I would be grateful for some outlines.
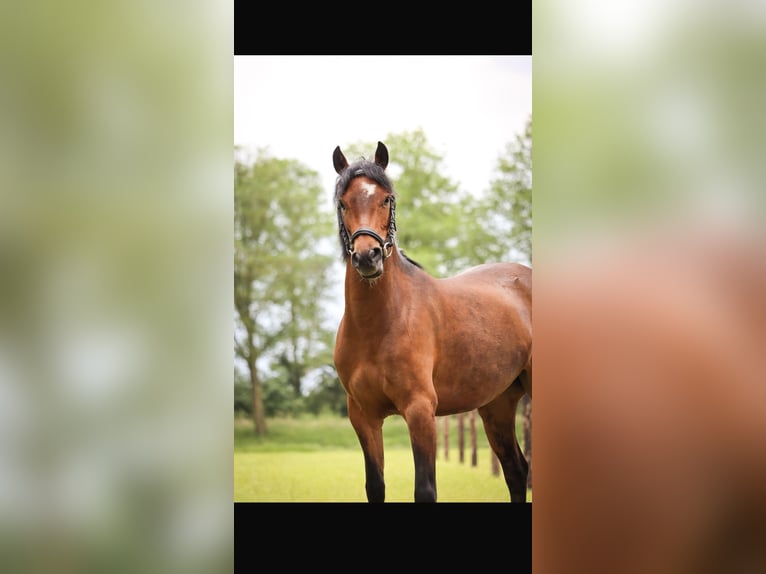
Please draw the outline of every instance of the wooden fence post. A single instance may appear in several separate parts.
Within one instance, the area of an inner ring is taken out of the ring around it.
[[[532,488],[532,439],[531,426],[532,424],[531,401],[527,395],[525,395],[522,400],[523,405],[524,451],[529,467],[527,484],[528,488]]]
[[[471,444],[471,466],[477,466],[477,449],[476,430],[475,426],[476,410],[472,410],[470,413],[469,418],[470,440]]]
[[[448,460],[449,448],[449,422],[450,416],[448,415],[443,417],[443,421],[444,427],[443,425],[444,449],[444,458],[446,462]]]

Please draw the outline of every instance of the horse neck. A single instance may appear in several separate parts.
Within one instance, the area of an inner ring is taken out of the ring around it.
[[[352,265],[349,258],[346,263],[345,288],[345,313],[352,321],[360,326],[367,326],[374,327],[380,321],[389,322],[396,312],[402,308],[401,301],[408,296],[410,289],[410,276],[403,268],[403,263],[395,247],[392,254],[385,262],[383,274],[372,282],[362,279]]]

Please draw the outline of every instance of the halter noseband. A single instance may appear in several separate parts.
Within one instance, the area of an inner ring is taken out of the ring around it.
[[[373,237],[381,246],[383,253],[383,260],[390,256],[393,245],[392,241],[388,238],[384,241],[382,237],[373,230],[369,228],[362,227],[353,233],[350,239],[351,247],[350,245],[349,254],[353,255],[353,243],[356,238],[361,235],[367,235]]]
[[[385,241],[377,232],[370,228],[363,227],[356,230],[350,237],[344,223],[343,224],[340,202],[338,205],[337,211],[340,233],[346,250],[349,255],[353,255],[354,251],[353,243],[356,238],[362,235],[368,235],[377,241],[381,247],[383,260],[391,256],[395,242],[396,227],[395,218],[395,197],[389,195],[390,203],[389,225]]]

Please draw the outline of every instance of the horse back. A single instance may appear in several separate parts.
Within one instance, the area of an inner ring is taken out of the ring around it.
[[[459,273],[452,278],[456,279],[469,278],[479,280],[483,279],[490,282],[494,282],[499,286],[507,289],[518,290],[520,289],[528,293],[531,300],[532,276],[532,269],[525,265],[519,263],[509,262],[503,263],[489,263],[476,266]]]
[[[476,266],[456,275],[449,280],[458,287],[464,286],[466,290],[472,290],[485,289],[489,291],[496,290],[507,294],[509,303],[515,310],[526,317],[529,329],[531,330],[532,280],[532,269],[526,265],[510,262],[505,263],[490,263]]]

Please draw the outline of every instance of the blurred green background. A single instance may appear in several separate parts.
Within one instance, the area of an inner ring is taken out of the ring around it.
[[[229,3],[57,2],[34,0],[3,5],[0,21],[0,487],[0,545],[6,571],[183,572],[232,570],[232,312],[233,306],[232,7]],[[723,225],[756,235],[763,229],[766,15],[757,1],[688,3],[679,1],[618,3],[534,1],[533,42],[534,90],[534,259],[539,272],[576,244],[581,251],[670,227]]]
[[[35,1],[5,4],[0,12],[0,557],[5,572],[175,572],[232,571],[231,323],[232,303],[232,7],[230,3]]]

